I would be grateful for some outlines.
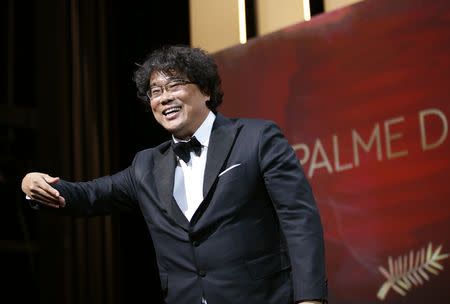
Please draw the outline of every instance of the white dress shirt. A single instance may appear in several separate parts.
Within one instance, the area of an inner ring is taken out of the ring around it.
[[[208,115],[202,124],[192,136],[195,136],[202,146],[201,154],[198,157],[194,152],[190,152],[191,157],[188,163],[177,157],[178,162],[175,171],[173,195],[178,205],[188,220],[190,221],[195,212],[203,200],[203,181],[207,155],[208,146],[213,124],[216,116],[210,111]],[[175,143],[182,141],[174,137],[173,138]]]

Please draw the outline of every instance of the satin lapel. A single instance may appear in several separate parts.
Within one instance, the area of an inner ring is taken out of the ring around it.
[[[188,230],[189,226],[189,222],[180,209],[173,196],[174,181],[176,161],[176,157],[170,145],[167,150],[160,154],[156,154],[155,161],[155,165],[153,175],[158,191],[160,201],[163,208],[167,211],[170,218],[173,219],[176,224],[180,225],[183,229]]]
[[[204,176],[203,194],[206,199],[208,192],[209,192],[226,160],[234,141],[236,134],[236,129],[231,120],[218,113],[214,123],[209,142],[207,157],[207,159]]]

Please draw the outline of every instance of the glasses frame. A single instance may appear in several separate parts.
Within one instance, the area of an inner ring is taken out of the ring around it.
[[[196,84],[193,82],[188,80],[180,79],[173,79],[162,85],[156,85],[150,86],[149,90],[147,90],[146,94],[149,100],[150,101],[159,98],[164,95],[164,92],[172,92],[168,89],[168,85],[175,82],[180,84],[181,85],[192,84]],[[151,90],[152,88],[156,88],[154,87],[159,87],[161,90],[161,95],[160,95],[156,97],[152,97]]]

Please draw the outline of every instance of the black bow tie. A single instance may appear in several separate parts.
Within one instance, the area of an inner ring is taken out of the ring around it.
[[[174,151],[176,155],[180,158],[186,163],[188,163],[190,159],[190,152],[193,150],[198,157],[201,154],[202,146],[200,142],[194,137],[193,137],[187,142],[180,142],[176,143],[172,140],[172,146]]]

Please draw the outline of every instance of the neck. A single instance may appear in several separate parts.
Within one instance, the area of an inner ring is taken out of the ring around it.
[[[208,110],[203,116],[203,118],[195,125],[193,127],[189,132],[183,133],[184,132],[177,133],[173,133],[172,136],[179,140],[188,141],[197,131],[203,124],[207,118],[210,112],[210,110]]]

